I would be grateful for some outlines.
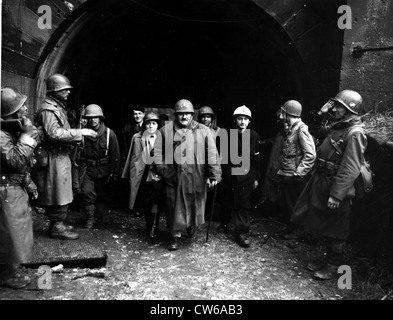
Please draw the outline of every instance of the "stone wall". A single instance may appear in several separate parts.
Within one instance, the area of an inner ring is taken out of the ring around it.
[[[352,89],[360,92],[364,99],[364,105],[366,110],[374,109],[380,111],[393,107],[393,67],[393,2],[388,0],[367,0],[365,1],[351,0],[346,1],[352,10],[352,29],[345,30],[342,61],[340,89]],[[357,48],[364,49],[371,49],[374,51],[356,51]]]

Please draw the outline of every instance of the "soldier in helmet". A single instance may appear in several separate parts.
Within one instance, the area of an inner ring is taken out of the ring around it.
[[[149,239],[151,243],[157,243],[157,234],[159,218],[159,214],[162,210],[161,206],[163,202],[164,190],[164,185],[159,175],[152,172],[151,168],[152,158],[154,154],[154,145],[157,135],[157,131],[160,127],[160,117],[154,112],[150,112],[145,115],[142,127],[142,131],[134,135],[131,141],[131,145],[121,178],[127,179],[130,183],[130,188],[129,209],[133,210],[138,200],[140,208],[146,219],[146,230],[149,235]]]
[[[279,117],[287,126],[286,136],[281,148],[281,153],[280,157],[281,161],[279,168],[277,172],[279,184],[279,201],[283,220],[288,224],[288,228],[285,230],[284,239],[291,239],[301,236],[290,223],[290,219],[295,205],[314,165],[316,157],[315,143],[312,136],[308,131],[308,127],[301,119],[302,106],[297,100],[289,100],[283,104]]]
[[[199,109],[198,116],[198,122],[199,122],[210,128],[214,136],[215,138],[220,128],[217,125],[217,118],[212,108],[208,106],[204,106]]]
[[[234,124],[237,131],[237,139],[233,139],[233,135],[229,138],[230,142],[229,149],[235,148],[235,152],[229,150],[229,154],[241,154],[241,160],[239,163],[230,157],[229,165],[224,167],[223,172],[223,180],[228,181],[231,188],[231,195],[227,198],[232,199],[233,203],[230,201],[226,201],[227,207],[221,214],[221,223],[218,230],[220,232],[228,232],[228,224],[231,218],[231,211],[233,214],[235,240],[240,246],[246,248],[250,246],[250,242],[247,236],[250,230],[250,219],[249,215],[251,208],[251,198],[253,190],[258,187],[258,181],[260,177],[259,142],[259,134],[255,131],[249,128],[252,118],[251,110],[244,105],[235,109],[233,115]]]
[[[47,89],[47,95],[37,112],[35,116],[35,122],[41,133],[41,144],[43,157],[44,161],[36,163],[36,182],[38,187],[39,195],[36,205],[45,207],[46,213],[50,221],[49,232],[50,237],[59,239],[72,240],[79,238],[79,234],[73,231],[73,227],[63,224],[67,217],[68,205],[73,201],[72,180],[72,168],[70,154],[76,142],[82,141],[82,137],[96,137],[97,133],[93,130],[88,128],[76,129],[71,129],[67,116],[67,100],[72,88],[68,78],[61,74],[53,74],[48,78],[46,83]]]
[[[198,116],[198,122],[208,127],[211,131],[216,142],[217,136],[217,135],[220,129],[217,125],[217,118],[212,108],[208,106],[204,106],[199,109]],[[214,196],[213,196],[212,192],[208,192],[207,196],[206,205],[206,217],[207,219],[210,217],[207,215],[211,213],[211,209],[214,204],[213,201]],[[222,192],[221,191],[217,191],[218,195],[218,199],[221,203],[223,199],[222,195],[224,196]],[[217,148],[218,152],[220,152],[219,147],[220,146],[216,143]]]
[[[85,110],[84,117],[87,121],[86,128],[96,131],[96,137],[85,137],[84,146],[79,158],[80,166],[82,202],[86,215],[86,221],[85,228],[92,229],[96,222],[101,223],[106,217],[106,211],[105,206],[108,201],[109,191],[118,180],[121,169],[119,144],[115,132],[105,125],[104,121],[105,117],[100,106],[96,104],[89,104]]]
[[[35,149],[39,140],[37,128],[35,128],[27,117],[27,107],[26,103],[27,97],[14,88],[5,86],[1,91],[1,120],[0,141],[1,163],[0,196],[1,203],[0,210],[0,286],[18,289],[25,287],[30,281],[27,277],[22,276],[17,269],[20,263],[30,262],[33,246],[33,232],[31,210],[28,193],[30,184],[26,184],[27,172],[32,163]],[[32,198],[37,198],[36,189]]]
[[[196,227],[205,222],[205,205],[207,188],[214,188],[221,179],[221,168],[217,150],[213,136],[207,127],[193,120],[194,110],[193,104],[189,100],[181,99],[174,106],[175,121],[170,122],[161,129],[154,146],[154,169],[163,179],[166,184],[167,211],[168,223],[171,234],[171,239],[168,250],[179,250],[179,241],[183,229],[186,229],[188,237],[193,237]]]
[[[337,273],[337,267],[345,263],[343,256],[345,242],[349,235],[350,225],[350,210],[351,200],[355,195],[354,181],[359,176],[361,166],[364,161],[364,154],[367,144],[367,140],[359,114],[361,110],[362,98],[358,92],[351,90],[343,90],[332,99],[333,103],[330,113],[332,120],[328,127],[327,135],[317,150],[316,168],[297,202],[292,218],[292,222],[300,224],[304,227],[320,234],[327,239],[327,254],[322,260],[310,261],[307,267],[317,279],[332,279]]]

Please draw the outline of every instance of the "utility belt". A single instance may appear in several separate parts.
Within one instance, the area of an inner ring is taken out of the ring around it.
[[[47,145],[43,146],[44,149],[51,153],[60,154],[70,154],[72,151],[74,147],[73,145],[65,145],[67,144],[59,145],[55,145],[49,144],[51,145]]]
[[[24,178],[25,174],[11,173],[2,173],[0,177],[0,184],[1,186],[8,185],[21,185],[22,183],[22,179]]]
[[[95,159],[81,158],[79,159],[81,164],[84,165],[91,167],[93,167],[103,165],[108,165],[109,163],[109,158],[107,157],[103,157],[105,158]]]
[[[316,161],[317,171],[322,173],[326,175],[332,176],[336,174],[339,167],[339,165],[338,165],[333,162],[322,159],[318,157],[317,157]]]

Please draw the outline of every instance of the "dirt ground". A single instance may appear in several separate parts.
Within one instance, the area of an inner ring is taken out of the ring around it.
[[[269,217],[262,217],[260,208],[255,210],[251,218],[250,248],[241,248],[234,242],[232,233],[222,234],[215,232],[219,222],[213,221],[210,231],[208,244],[206,238],[207,223],[199,227],[193,239],[182,237],[180,250],[172,251],[167,250],[168,233],[165,228],[165,219],[160,220],[159,244],[153,245],[146,240],[144,217],[135,218],[126,211],[110,211],[108,215],[108,223],[92,231],[107,255],[106,265],[92,269],[80,267],[66,268],[59,272],[52,272],[52,288],[45,290],[37,289],[37,269],[26,269],[32,279],[31,284],[23,290],[0,289],[0,300],[349,300],[392,299],[392,283],[389,272],[380,266],[369,260],[356,257],[353,253],[349,252],[348,257],[352,273],[352,289],[342,289],[338,288],[338,280],[320,281],[314,279],[304,267],[308,259],[323,255],[323,243],[317,238],[309,237],[305,240],[298,240],[285,241],[276,236],[283,228],[283,224]],[[83,227],[83,214],[72,210],[69,215],[71,221],[78,229]],[[35,213],[34,218],[35,230],[47,227],[48,223],[44,215]]]

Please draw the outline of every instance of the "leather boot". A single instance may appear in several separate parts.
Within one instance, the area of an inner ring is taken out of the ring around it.
[[[236,234],[235,239],[238,244],[242,247],[246,248],[250,247],[250,242],[246,235],[244,234]]]
[[[179,237],[172,237],[169,244],[168,249],[168,250],[175,251],[173,250],[177,250],[179,249],[179,245],[180,239]]]
[[[157,232],[158,228],[159,214],[157,213],[151,212],[147,218],[146,216],[148,230],[149,240],[152,244],[154,244],[158,243],[158,236]]]
[[[69,240],[74,240],[79,238],[79,234],[68,230],[67,231],[67,227],[62,223],[64,222],[60,221],[59,222],[55,222],[49,232],[51,238]]]
[[[344,246],[345,242],[340,240],[331,239],[328,244],[327,249],[327,253],[324,266],[313,272],[312,275],[316,278],[320,280],[329,280],[335,278],[337,275],[337,270],[339,266],[345,264],[344,257]]]
[[[101,202],[100,202],[96,204],[96,222],[100,224],[104,224],[108,223],[108,212],[106,209],[105,203]]]
[[[68,231],[73,231],[76,229],[72,226],[70,225],[68,225],[63,222],[63,223],[65,227]],[[51,220],[49,228],[50,231],[52,229],[55,222],[52,222]]]
[[[86,219],[86,221],[85,228],[90,229],[91,229],[94,227],[95,219],[94,221],[95,206],[93,205],[89,205],[85,207]]]
[[[14,289],[21,289],[25,287],[30,283],[31,279],[27,276],[20,272],[16,266],[8,265],[0,265],[1,266],[0,275],[0,287],[4,287]]]

